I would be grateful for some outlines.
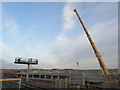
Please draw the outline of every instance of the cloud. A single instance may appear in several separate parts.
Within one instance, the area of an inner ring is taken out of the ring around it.
[[[9,62],[5,60],[2,60],[2,69],[25,69],[26,68],[27,70],[27,65],[19,64],[14,64],[14,62]],[[1,59],[0,58],[0,60],[1,60]]]
[[[87,39],[86,35],[83,33],[81,34],[80,34],[74,38],[69,38],[64,36],[58,37],[56,39],[55,43],[53,45],[52,50],[53,48],[53,53],[58,59],[57,64],[58,62],[60,66],[64,68],[75,68],[76,62],[79,61],[80,63],[80,67],[81,69],[94,68],[99,68],[99,66],[98,62],[96,58],[89,42]],[[118,39],[117,32],[117,19],[115,19],[101,23],[99,23],[95,24],[88,28],[89,31],[95,43],[98,48],[98,49],[102,55],[104,61],[108,69],[109,68],[117,68],[118,58],[118,46],[117,37]]]
[[[47,48],[43,46],[40,46],[40,44],[35,44],[37,45],[31,45],[33,46],[27,45],[25,46],[24,53],[19,53],[20,56],[24,58],[24,57],[28,57],[28,58],[32,57],[33,58],[37,58],[38,60],[38,62],[39,64],[32,67],[46,68],[51,68],[55,66],[56,66],[56,58],[49,52],[51,51],[49,47]]]
[[[5,18],[5,19],[3,19],[3,29],[6,30],[5,32],[7,32],[7,35],[11,36],[11,37],[15,37],[17,35],[17,31],[18,31],[19,27],[16,21],[14,18]],[[4,32],[4,31],[3,31]]]
[[[25,29],[28,30],[27,34],[19,33],[19,37],[20,38],[16,37],[15,41],[13,40],[15,42],[14,46],[9,46],[4,43],[0,44],[3,49],[2,53],[3,53],[2,59],[4,68],[14,68],[19,66],[13,64],[15,56],[27,57],[28,58],[30,57],[39,59],[39,65],[34,66],[34,67],[47,68],[55,67],[66,68],[76,68],[76,62],[79,61],[80,65],[80,69],[97,68],[99,68],[99,64],[89,43],[85,34],[86,33],[81,32],[76,35],[73,38],[69,37],[68,33],[72,31],[74,32],[76,29],[75,27],[80,25],[76,25],[78,22],[75,23],[76,17],[74,11],[73,13],[74,8],[72,7],[76,7],[76,4],[70,3],[66,3],[66,4],[63,10],[63,17],[64,21],[62,29],[60,33],[56,38],[54,42],[51,46],[52,47],[48,46],[47,47],[43,45],[36,40],[40,40],[35,37],[34,29],[35,30],[34,26]],[[89,31],[97,47],[100,52],[107,67],[116,68],[117,66],[117,62],[118,58],[117,51],[118,50],[117,45],[117,19],[112,19],[102,22],[98,22],[88,28]],[[5,26],[7,33],[15,38],[16,35],[18,35],[18,31],[20,30],[20,27],[16,20],[12,18],[9,18],[6,22]],[[90,3],[90,6],[83,10],[84,9],[78,9],[79,12],[80,10],[80,14],[84,16],[87,12],[88,11],[93,9],[94,11],[95,12],[100,12],[95,9],[94,9],[94,5],[97,9],[97,5],[93,4],[91,5]],[[108,11],[108,6],[103,13],[102,14],[107,11]],[[80,3],[80,7],[82,8],[81,5]],[[18,65],[21,66],[25,66],[23,65]],[[81,28],[77,28],[78,30]],[[31,39],[28,37],[32,37]],[[98,7],[101,8],[101,6]],[[102,11],[105,9],[101,10]]]
[[[8,68],[9,69],[15,67],[17,68],[18,67],[14,65],[14,61],[15,57],[14,53],[12,49],[9,48],[11,47],[9,47],[4,43],[0,42],[0,50],[1,52],[0,53],[1,57],[0,55],[1,67],[0,68]]]
[[[67,3],[64,8],[63,10],[63,14],[64,22],[63,29],[64,31],[69,30],[73,28],[75,24],[74,17],[74,11],[73,13],[74,8],[72,7],[74,7],[73,3]]]
[[[116,67],[117,69],[118,64],[117,66],[118,60],[118,23],[117,23],[118,21],[116,17],[115,19],[113,19],[107,22],[99,23],[95,25],[94,25],[91,27],[89,29],[93,39],[95,42],[97,47],[98,47],[103,58],[104,59],[105,57],[105,64],[106,62],[109,68],[112,66],[112,67]]]
[[[7,60],[9,58],[10,60],[11,56],[15,56],[13,55],[13,51],[5,44],[1,42],[0,43],[0,51],[3,51],[0,53],[2,56],[0,58],[2,58],[3,60],[3,58]]]
[[[62,14],[66,13],[65,17],[63,18],[66,18],[66,23],[64,24],[63,28],[67,31],[65,32],[64,33],[61,29],[61,33],[57,36],[55,41],[53,44],[52,48],[52,52],[57,59],[58,59],[56,63],[59,63],[59,66],[63,68],[76,68],[76,62],[79,61],[80,63],[80,67],[81,69],[100,68],[99,65],[98,60],[97,60],[93,50],[85,34],[86,33],[80,32],[80,34],[77,34],[73,37],[72,38],[65,34],[74,28],[75,30],[77,29],[75,28],[78,24],[75,26],[75,18],[74,17],[75,15],[73,16],[72,12],[75,13],[72,11],[69,11],[69,9],[74,10],[71,8],[67,8],[69,7],[69,3],[67,3],[64,9],[64,10],[68,10],[71,14],[70,17],[67,17],[67,14],[69,14],[65,12]],[[116,12],[113,14],[108,16],[113,16],[111,19],[106,19],[102,21],[100,20],[96,21],[96,23],[89,25],[89,26],[88,30],[99,51],[102,56],[104,62],[108,69],[109,68],[116,68],[118,67],[117,62],[118,64],[118,37],[117,19],[116,17],[115,19],[114,14],[116,16]],[[97,17],[101,16],[102,14],[102,17],[104,12],[105,16],[104,14],[105,18],[111,11],[109,10],[111,10],[115,11],[115,8],[112,8],[116,5],[114,4],[104,4],[105,7],[101,7],[104,5],[102,4],[90,3],[86,3],[84,4],[88,6],[84,8],[84,10],[81,10],[83,9],[82,5],[84,3],[77,4],[77,3],[73,5],[77,7],[79,6],[76,5],[80,5],[81,9],[80,8],[77,10],[81,12],[80,14],[81,16],[85,16],[87,19],[88,21],[95,17],[91,15],[93,15],[96,15],[99,11],[99,15]],[[91,18],[87,18],[85,13],[89,14],[93,17]],[[70,26],[70,25],[69,22],[71,22],[71,20],[73,24]],[[67,27],[67,25],[69,26],[71,27],[67,28],[65,28],[65,26]],[[87,20],[85,23],[89,24],[88,23]],[[68,19],[70,20],[67,21],[67,18]],[[100,18],[104,19],[103,17]],[[80,29],[81,28],[76,28],[78,29]],[[81,29],[83,29],[82,27]],[[93,11],[90,11],[91,10]],[[107,11],[109,12],[106,12]]]
[[[3,35],[4,34],[6,35],[4,37],[4,35],[3,36],[3,37],[5,41],[4,40],[1,44],[0,42],[0,52],[1,50],[0,56],[1,54],[0,60],[2,60],[2,65],[3,67],[1,68],[25,68],[26,65],[17,65],[13,63],[15,58],[16,57],[18,56],[24,58],[35,58],[39,59],[39,65],[33,66],[34,67],[39,67],[44,68],[48,67],[51,68],[55,66],[56,65],[55,62],[56,58],[54,57],[53,59],[53,55],[50,54],[50,52],[49,48],[43,47],[45,46],[41,44],[38,40],[39,39],[35,37],[35,32],[34,32],[36,28],[33,26],[31,26],[27,28],[26,27],[27,33],[22,34],[24,33],[19,30],[21,29],[20,26],[22,24],[18,24],[18,23],[15,18],[13,18],[6,16],[7,17],[3,19],[4,21],[3,20],[4,24],[3,22],[4,29],[3,27]],[[9,37],[5,37],[6,36],[7,36]],[[31,39],[29,38],[32,37]],[[4,43],[5,42],[7,43]],[[19,66],[21,67],[18,67]]]

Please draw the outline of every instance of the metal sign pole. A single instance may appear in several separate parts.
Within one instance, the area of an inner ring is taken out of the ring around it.
[[[17,57],[16,56],[15,61],[14,63],[21,64],[27,64],[28,66],[26,73],[26,82],[28,82],[29,78],[29,73],[30,65],[34,64],[35,65],[39,64],[38,63],[38,59],[26,58]]]
[[[19,85],[19,90],[21,89],[21,80],[20,78]]]
[[[29,80],[29,72],[30,64],[28,64],[27,73],[27,83]]]

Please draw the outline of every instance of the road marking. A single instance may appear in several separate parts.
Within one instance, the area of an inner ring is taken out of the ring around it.
[[[0,81],[11,81],[22,80],[21,78],[13,78],[9,79],[0,79]]]

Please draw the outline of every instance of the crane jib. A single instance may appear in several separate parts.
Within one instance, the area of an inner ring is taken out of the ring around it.
[[[88,40],[89,40],[92,47],[97,58],[99,62],[101,68],[105,75],[109,75],[109,73],[103,61],[99,52],[92,39],[90,36],[90,33],[89,35],[88,31],[85,26],[83,22],[76,9],[74,11],[76,14],[80,22],[81,23],[84,30],[88,38]]]

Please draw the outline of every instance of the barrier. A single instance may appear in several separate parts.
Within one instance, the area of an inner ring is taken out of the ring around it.
[[[87,89],[94,88],[92,89],[106,88],[118,88],[118,82],[120,82],[120,80],[113,80],[105,82],[96,83],[92,83],[88,81],[86,84],[81,83],[77,82],[74,81],[74,82],[67,80],[55,80],[51,83],[53,84],[53,88],[74,88],[78,89],[78,88],[82,89],[89,88]],[[113,86],[114,85],[114,87],[110,87]]]
[[[7,79],[0,79],[0,81],[20,81],[18,82],[19,86],[19,88],[18,86],[19,90],[21,89],[21,84],[22,78],[11,78]]]
[[[12,78],[8,79],[0,79],[0,81],[11,81],[22,80],[21,78]]]

